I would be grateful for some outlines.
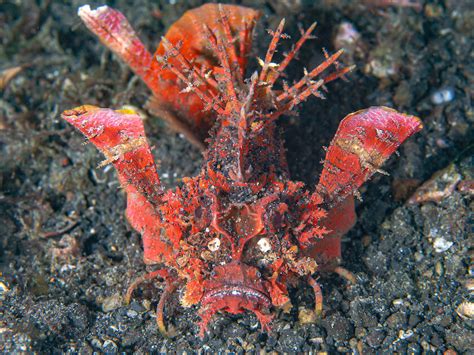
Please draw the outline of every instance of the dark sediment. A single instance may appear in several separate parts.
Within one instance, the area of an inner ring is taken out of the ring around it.
[[[300,77],[303,66],[312,68],[323,58],[321,47],[334,51],[333,39],[342,21],[349,21],[360,33],[360,42],[348,51],[345,61],[357,64],[358,69],[349,75],[349,81],[330,84],[326,100],[310,99],[298,116],[282,119],[293,177],[312,185],[317,180],[324,146],[328,144],[342,118],[352,111],[374,105],[390,106],[422,118],[425,129],[400,147],[400,157],[392,157],[384,168],[391,176],[376,176],[362,188],[363,202],[357,203],[358,223],[344,239],[344,266],[355,273],[359,282],[352,287],[335,275],[323,275],[324,315],[320,323],[301,325],[298,321],[298,307],[312,307],[310,289],[293,289],[292,296],[297,305],[289,314],[281,313],[274,322],[272,334],[261,334],[255,316],[217,316],[203,342],[198,336],[196,309],[182,309],[177,302],[168,306],[169,323],[179,336],[166,340],[157,331],[153,311],[161,291],[159,285],[142,286],[130,306],[122,306],[122,296],[131,279],[145,271],[139,237],[124,219],[125,200],[112,169],[95,169],[102,157],[91,145],[83,145],[83,137],[59,118],[61,111],[84,103],[116,108],[126,104],[143,107],[149,93],[143,84],[81,25],[75,11],[82,1],[75,1],[73,6],[57,2],[27,2],[7,1],[0,4],[0,69],[23,66],[3,90],[0,100],[0,230],[0,303],[0,351],[71,351],[90,352],[198,350],[267,351],[296,352],[309,350],[374,353],[379,352],[442,352],[450,349],[462,353],[473,349],[472,314],[465,305],[470,303],[468,280],[472,275],[472,249],[468,239],[473,207],[469,190],[455,187],[438,201],[406,204],[415,188],[445,167],[431,189],[441,191],[451,182],[473,180],[472,58],[474,11],[468,1],[432,1],[419,11],[408,8],[372,8],[349,1],[276,1],[242,2],[261,9],[265,13],[258,27],[255,55],[263,56],[269,38],[264,32],[286,16],[288,34],[298,38],[298,24],[306,28],[317,19],[317,38],[303,49],[299,61],[289,69],[289,81]],[[195,174],[200,168],[201,154],[181,137],[171,132],[157,119],[149,116],[145,123],[156,156],[162,181],[168,186],[178,185],[180,178]],[[200,5],[199,0],[181,4],[115,1],[114,7],[123,11],[150,49],[154,48],[165,29],[187,9]],[[47,238],[43,235],[64,229],[65,233]]]

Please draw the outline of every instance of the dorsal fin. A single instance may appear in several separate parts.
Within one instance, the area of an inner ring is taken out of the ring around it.
[[[206,4],[198,8],[188,11],[170,27],[153,56],[145,47],[123,14],[107,6],[102,6],[93,11],[88,4],[79,8],[78,13],[88,28],[98,36],[102,42],[125,62],[145,83],[153,93],[148,106],[151,111],[168,122],[174,129],[183,133],[196,145],[204,147],[204,141],[208,136],[208,132],[216,120],[216,111],[207,106],[199,96],[197,90],[211,97],[218,96],[217,84],[214,75],[222,72],[222,64],[212,48],[210,34],[220,38],[226,38],[225,52],[229,54],[231,68],[234,75],[242,80],[246,67],[248,55],[252,45],[253,28],[260,15],[259,11],[250,8],[234,5]],[[174,67],[190,78],[194,89],[189,91],[189,84],[177,77]],[[223,25],[222,17],[228,26]]]
[[[150,101],[148,107],[169,122],[173,126],[185,127],[194,135],[194,139],[203,142],[216,119],[216,112],[212,110],[206,110],[205,104],[194,91],[183,92],[183,85],[177,85],[178,77],[169,66],[164,66],[157,58],[166,57],[170,52],[170,47],[179,48],[176,58],[166,58],[166,63],[183,70],[183,59],[190,63],[190,69],[196,71],[195,75],[189,74],[196,86],[201,86],[201,91],[210,95],[218,95],[214,78],[215,71],[220,71],[222,65],[211,47],[209,32],[226,39],[229,35],[222,24],[219,6],[228,18],[232,43],[235,50],[227,49],[230,59],[233,51],[236,55],[236,63],[231,63],[239,68],[231,68],[237,70],[240,78],[244,78],[248,55],[251,48],[253,28],[260,15],[257,10],[239,6],[230,5],[206,4],[198,8],[188,11],[176,22],[171,26],[155,53],[151,71],[158,73],[156,87],[152,89],[155,95]]]

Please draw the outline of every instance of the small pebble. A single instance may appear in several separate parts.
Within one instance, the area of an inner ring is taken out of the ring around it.
[[[281,351],[288,353],[297,353],[301,352],[302,348],[305,343],[305,339],[304,332],[299,331],[294,329],[290,329],[281,333],[278,341],[281,346]]]
[[[105,353],[116,353],[118,350],[118,346],[111,340],[105,340],[103,344],[102,349]]]
[[[385,333],[383,330],[379,329],[375,329],[369,333],[365,339],[365,340],[370,347],[375,348],[379,347],[385,337]]]
[[[345,49],[349,48],[352,53],[353,49],[356,42],[360,40],[361,36],[360,34],[352,23],[345,21],[339,25],[337,29],[337,33],[333,43],[335,49],[339,50],[343,48]]]
[[[437,275],[440,276],[443,274],[444,269],[442,263],[438,261],[435,265],[435,270]]]
[[[386,323],[389,328],[394,329],[399,329],[403,327],[406,323],[406,315],[401,312],[396,312],[398,313],[394,313],[387,318]]]
[[[396,299],[392,301],[392,304],[395,306],[399,306],[403,305],[404,302],[403,299]]]
[[[441,253],[446,251],[450,249],[454,242],[448,241],[442,237],[439,237],[433,240],[433,246],[435,250],[437,253]]]
[[[424,255],[422,253],[418,252],[416,252],[415,255],[415,260],[416,262],[420,262],[424,259]]]
[[[398,334],[399,339],[404,340],[408,339],[409,338],[414,335],[414,334],[413,330],[410,329],[406,331],[402,330],[400,330]]]
[[[414,343],[409,343],[407,347],[407,353],[410,354],[420,354],[422,353],[422,349],[420,345],[418,343],[412,342]]]
[[[362,237],[361,241],[363,246],[366,247],[367,247],[371,244],[372,240],[371,236],[370,235],[366,235]]]
[[[8,286],[3,282],[0,282],[0,294],[7,293],[9,290]]]
[[[408,326],[410,327],[414,327],[422,321],[422,320],[419,316],[415,314],[411,314],[409,317],[408,322]]]
[[[93,337],[90,341],[91,346],[97,349],[102,347],[102,343],[100,339]]]
[[[459,316],[465,320],[473,320],[474,318],[474,303],[472,302],[464,301],[457,307],[456,312]]]
[[[454,89],[450,87],[445,88],[439,89],[432,93],[431,98],[432,103],[436,105],[441,105],[449,102],[453,100],[455,96]]]
[[[138,313],[144,312],[146,309],[143,305],[135,301],[133,301],[130,305],[130,309],[137,312]]]
[[[138,312],[134,310],[131,309],[126,312],[128,313],[126,313],[129,318],[134,318],[138,316]]]
[[[102,308],[103,312],[109,312],[119,308],[122,306],[122,298],[120,294],[117,293],[113,295],[105,298],[102,303]]]
[[[317,316],[314,310],[309,309],[305,308],[300,308],[298,314],[298,319],[300,324],[312,324],[316,322],[317,318]]]
[[[148,300],[146,299],[142,301],[142,304],[145,310],[148,311],[151,309],[151,302]]]
[[[353,337],[354,333],[354,328],[352,324],[349,320],[338,313],[336,313],[329,316],[322,320],[322,326],[326,329],[327,335],[337,341],[346,341]]]
[[[469,292],[474,291],[474,279],[467,279],[464,283],[465,288],[469,291]]]

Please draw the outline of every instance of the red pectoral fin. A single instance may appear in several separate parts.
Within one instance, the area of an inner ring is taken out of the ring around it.
[[[354,196],[348,196],[346,199],[333,208],[327,211],[327,216],[323,219],[322,219],[321,223],[326,229],[330,231],[323,239],[330,238],[334,236],[342,236],[348,232],[354,225],[357,218],[355,212]]]
[[[354,200],[353,196],[348,196],[346,199],[333,208],[328,211],[326,217],[321,220],[319,224],[329,231],[322,239],[315,239],[305,254],[311,256],[321,262],[325,262],[336,259],[341,257],[341,237],[345,234],[354,226],[356,219]]]
[[[214,123],[216,116],[215,112],[209,110],[205,111],[205,105],[194,91],[183,92],[185,86],[169,66],[164,66],[157,59],[170,55],[169,44],[179,49],[180,56],[166,58],[167,62],[178,69],[183,69],[183,57],[191,64],[193,68],[209,81],[202,80],[195,84],[205,93],[217,94],[214,76],[221,68],[217,55],[211,47],[209,30],[217,36],[225,36],[224,30],[220,16],[218,4],[206,4],[195,9],[187,11],[180,19],[171,26],[165,36],[166,40],[161,42],[154,56],[152,71],[158,73],[156,84],[152,88],[154,95],[149,104],[149,108],[162,116],[175,127],[185,126],[202,140],[208,136],[208,132]],[[253,27],[259,16],[259,12],[250,8],[232,5],[220,5],[228,20],[230,27],[233,45],[236,50],[236,65],[243,78],[247,62],[247,57],[251,48]],[[230,54],[230,48],[226,49]]]
[[[422,124],[419,118],[401,113],[385,107],[371,107],[371,108],[350,114],[343,119],[328,149],[317,191],[329,206],[336,205],[350,195],[355,193],[358,188],[376,172],[381,172],[380,168],[390,155],[394,153],[401,143],[413,134],[422,129]]]
[[[81,106],[74,109],[65,111],[61,116],[78,129],[105,155],[106,159],[99,165],[101,166],[112,163],[116,169],[122,186],[127,194],[127,216],[132,226],[140,232],[144,232],[156,225],[157,217],[154,207],[159,205],[162,194],[161,186],[154,161],[146,138],[142,121],[138,115],[131,111],[117,111],[90,106]]]
[[[93,11],[89,5],[81,6],[77,12],[85,24],[102,42],[125,62],[145,83],[154,94],[147,106],[151,111],[168,122],[172,128],[184,134],[196,145],[203,147],[203,143],[216,119],[215,112],[206,107],[194,90],[186,90],[187,84],[184,84],[170,68],[170,64],[191,79],[192,84],[212,98],[217,92],[212,76],[222,70],[214,50],[210,48],[208,29],[216,36],[226,36],[219,10],[220,6],[230,27],[230,44],[223,49],[231,53],[230,45],[235,48],[236,57],[230,56],[237,63],[231,63],[243,78],[247,62],[247,57],[251,48],[253,27],[260,14],[254,9],[232,5],[207,4],[198,8],[188,11],[176,22],[172,25],[165,36],[166,40],[161,42],[154,56],[147,50],[123,14],[114,9],[104,5]],[[192,76],[191,71],[183,67],[183,59],[202,76],[200,80]],[[164,65],[158,59],[166,58],[168,65]],[[169,50],[165,42],[175,49]],[[176,50],[180,55],[176,56]]]
[[[151,53],[148,51],[140,40],[130,24],[122,13],[114,9],[107,6],[102,6],[93,11],[88,4],[78,8],[78,14],[84,23],[101,41],[105,45],[124,61],[149,86],[153,84],[154,73],[150,72],[152,60]]]

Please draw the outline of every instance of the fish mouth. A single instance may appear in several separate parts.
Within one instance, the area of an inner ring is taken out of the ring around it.
[[[263,306],[266,308],[270,308],[272,304],[269,296],[263,292],[251,287],[240,285],[224,285],[210,290],[205,293],[201,301],[202,305],[213,303],[217,301],[224,301],[227,299],[240,299],[245,300],[252,304]]]
[[[219,311],[223,311],[232,314],[239,314],[248,311],[253,312],[259,320],[263,330],[270,331],[269,324],[273,318],[273,314],[269,313],[272,306],[271,298],[262,287],[261,289],[241,284],[235,284],[221,283],[212,288],[208,289],[204,294],[201,300],[201,308],[199,313],[202,320],[200,323],[200,333],[203,337],[209,322],[214,314]]]

